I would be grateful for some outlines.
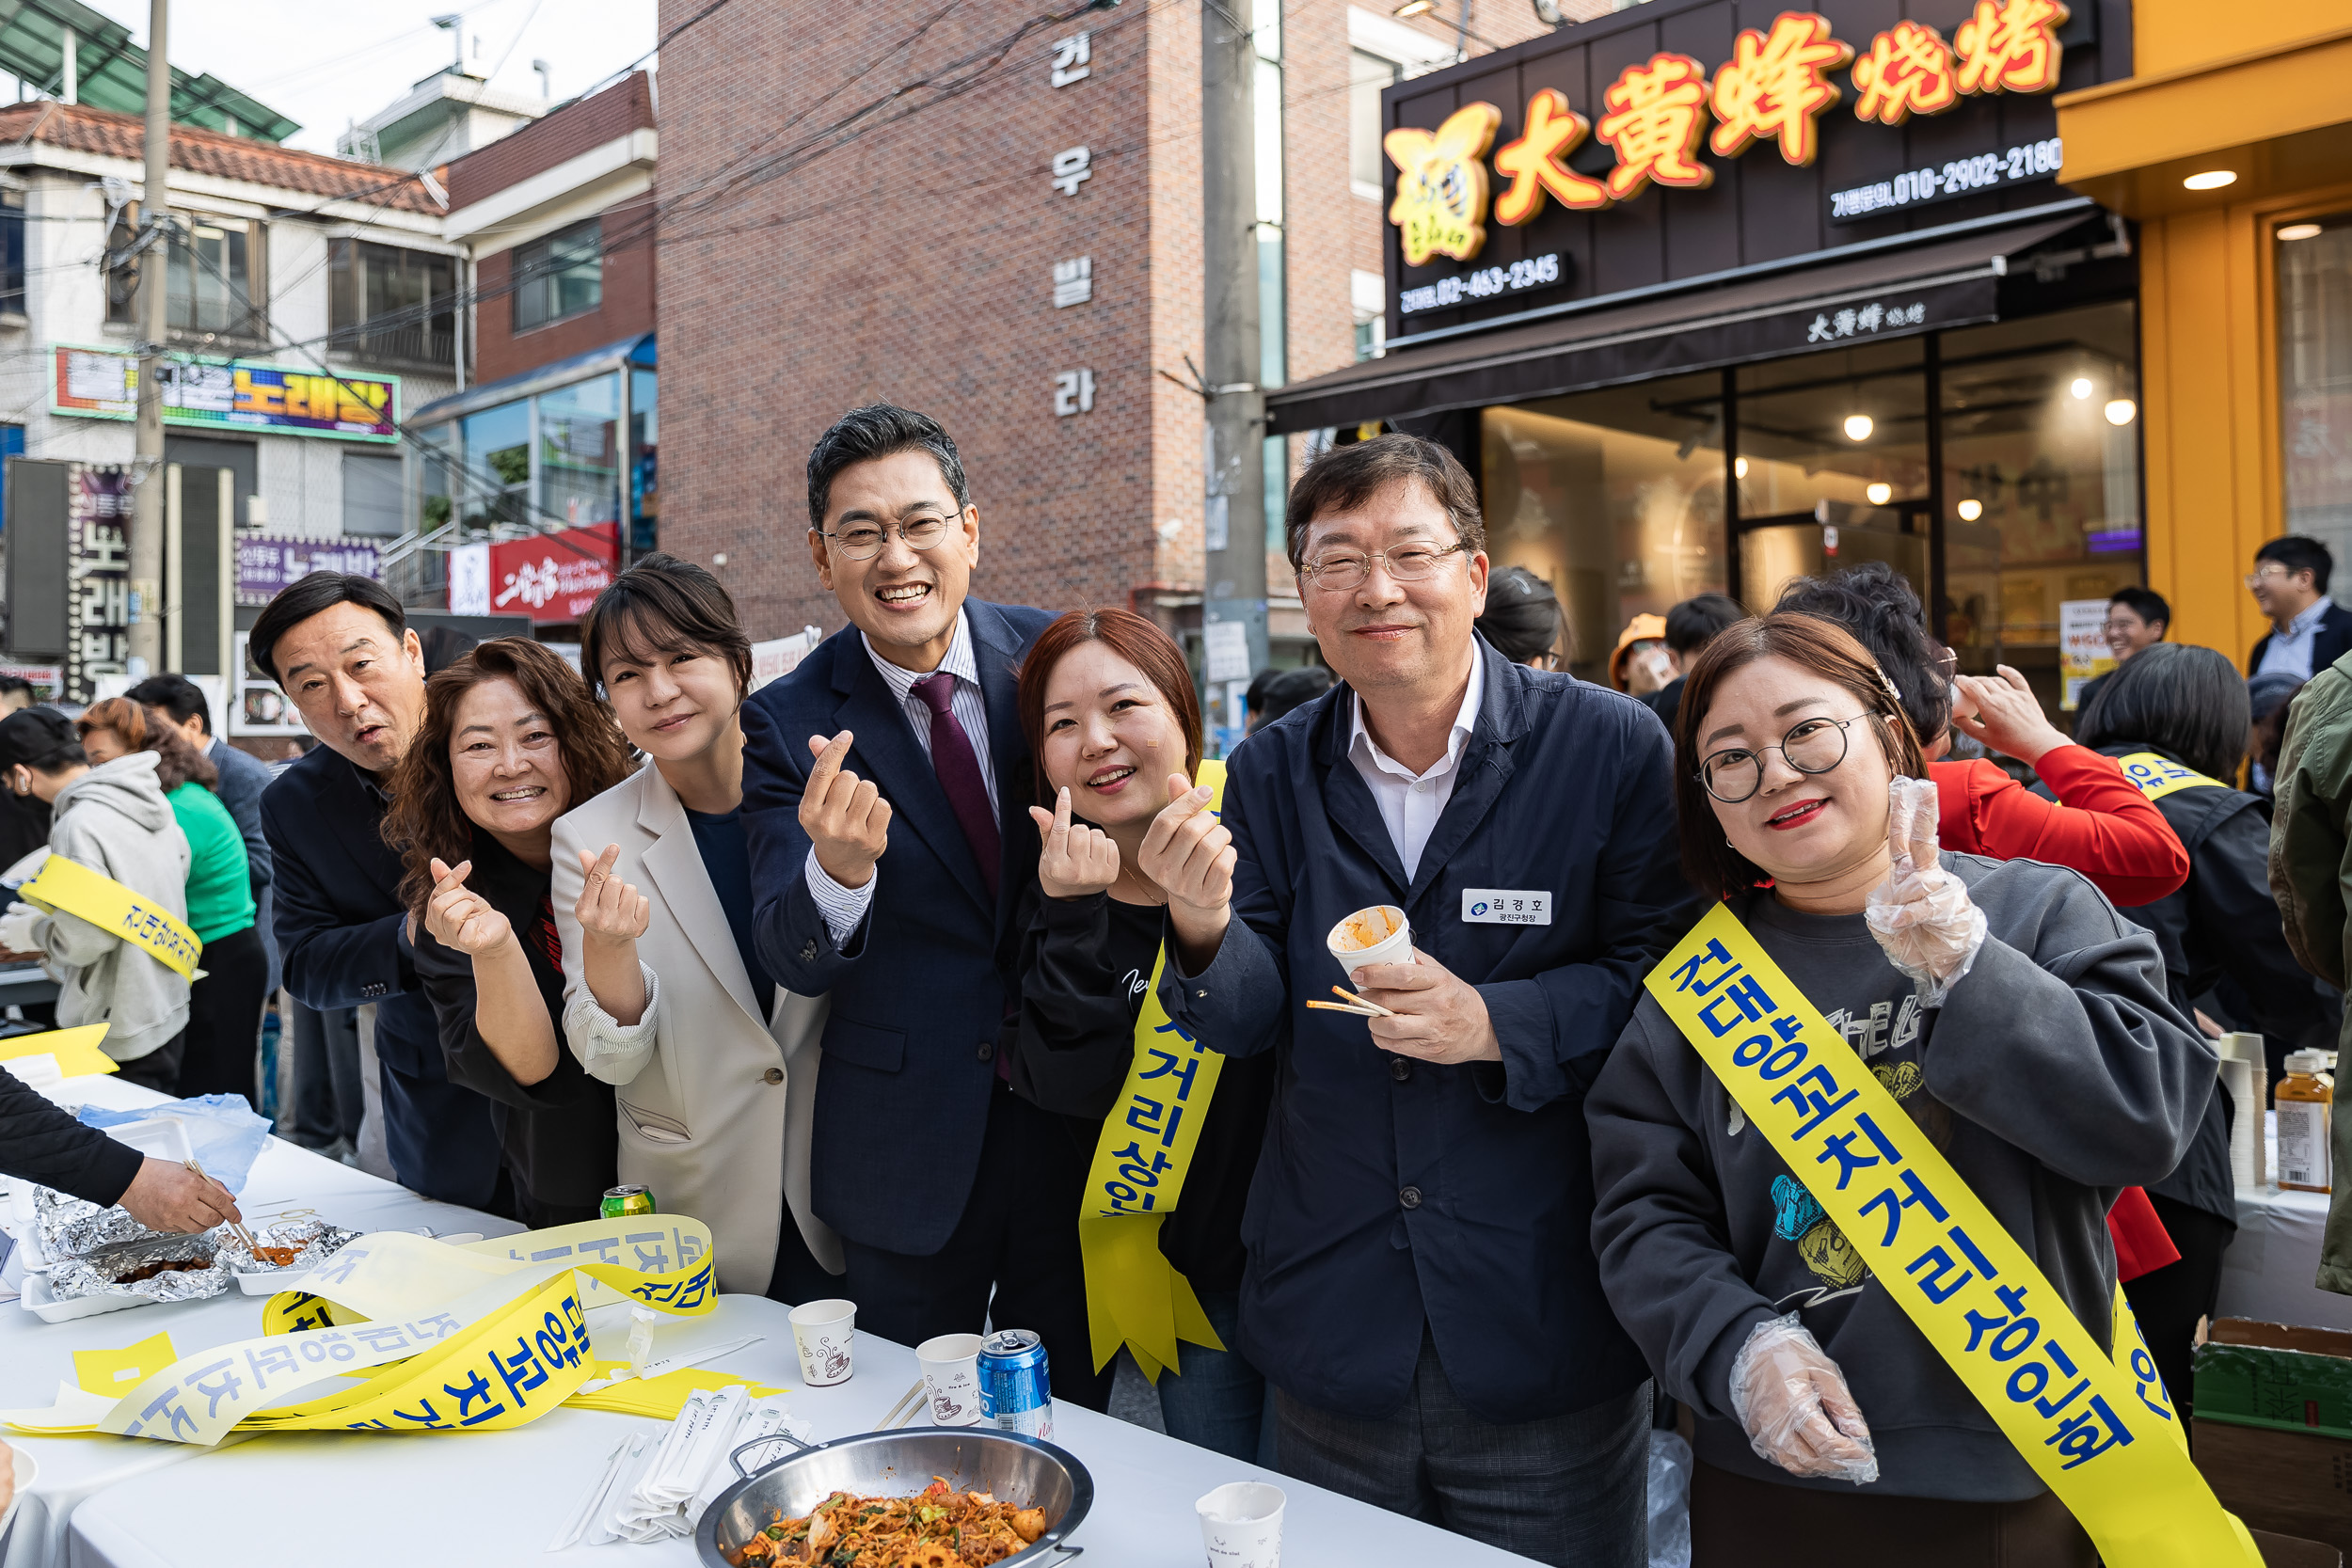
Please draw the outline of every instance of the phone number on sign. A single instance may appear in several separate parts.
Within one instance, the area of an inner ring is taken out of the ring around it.
[[[1400,314],[1406,315],[1463,305],[1474,301],[1561,283],[1565,275],[1560,255],[1554,252],[1503,265],[1480,269],[1400,292]]]
[[[1967,196],[1991,187],[2056,176],[2062,163],[2062,139],[2054,137],[2006,150],[1900,173],[1888,180],[1833,192],[1829,216],[1834,220],[1854,219],[1883,211]]]

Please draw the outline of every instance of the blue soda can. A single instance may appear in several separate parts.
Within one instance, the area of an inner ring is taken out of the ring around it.
[[[978,1360],[982,1420],[997,1429],[1044,1440],[1053,1437],[1053,1408],[1050,1391],[1047,1354],[1037,1332],[1025,1330],[1001,1330],[985,1338]]]

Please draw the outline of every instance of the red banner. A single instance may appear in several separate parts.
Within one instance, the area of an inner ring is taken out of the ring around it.
[[[598,594],[615,578],[618,556],[618,524],[603,523],[489,546],[490,610],[499,613],[528,612],[534,624],[571,623],[580,619]]]

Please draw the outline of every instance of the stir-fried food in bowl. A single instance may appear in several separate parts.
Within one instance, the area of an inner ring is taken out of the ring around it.
[[[823,1563],[828,1568],[988,1568],[1033,1544],[1047,1528],[1043,1511],[999,1502],[988,1492],[957,1492],[936,1477],[920,1495],[903,1497],[864,1497],[834,1492],[805,1518],[788,1520],[777,1510],[772,1523],[729,1558],[739,1568],[783,1568]]]

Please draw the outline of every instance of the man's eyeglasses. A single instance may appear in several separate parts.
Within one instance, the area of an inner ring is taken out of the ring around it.
[[[1391,579],[1402,582],[1422,581],[1436,573],[1444,558],[1468,548],[1459,543],[1443,548],[1419,545],[1406,546],[1393,551],[1360,552],[1350,550],[1330,551],[1302,564],[1297,573],[1301,582],[1328,592],[1348,592],[1361,585],[1369,577],[1373,560],[1381,561]]]
[[[835,532],[819,532],[844,559],[854,561],[869,560],[878,555],[884,546],[888,531],[885,527],[860,523]],[[948,520],[935,516],[923,516],[898,526],[895,530],[910,549],[920,552],[934,548],[945,539],[948,531]]]
[[[1817,775],[1832,771],[1843,762],[1848,749],[1848,727],[1869,717],[1867,713],[1842,721],[1818,718],[1804,721],[1788,730],[1779,745],[1752,750],[1738,747],[1715,752],[1703,761],[1697,777],[1710,796],[1726,804],[1741,803],[1756,796],[1762,783],[1762,752],[1777,751],[1791,768],[1803,774]]]
[[[2257,588],[2266,581],[2285,581],[2291,579],[2296,573],[2282,565],[2271,563],[2245,576],[2244,584],[2249,590]]]

